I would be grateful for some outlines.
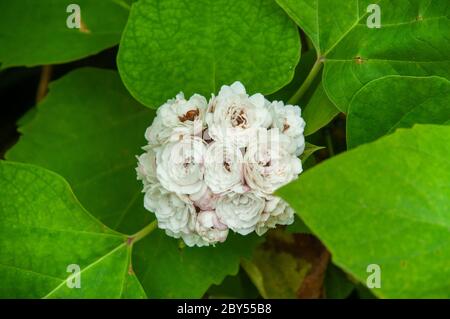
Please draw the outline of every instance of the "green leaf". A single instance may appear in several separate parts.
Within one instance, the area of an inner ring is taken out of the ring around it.
[[[87,209],[108,226],[125,233],[133,233],[149,223],[153,215],[143,209],[142,186],[137,182],[135,173],[136,155],[141,153],[140,147],[145,145],[144,133],[147,126],[151,124],[154,113],[138,104],[128,93],[121,83],[119,76],[114,71],[86,68],[76,70],[50,85],[50,93],[38,107],[34,118],[19,129],[22,135],[19,141],[6,155],[7,159],[36,164],[57,172],[69,181],[76,195]]]
[[[133,100],[123,86],[116,72],[89,68],[75,71],[52,84],[47,98],[39,105],[35,118],[28,122],[21,130],[23,134],[19,142],[7,155],[8,159],[33,163],[52,169],[67,178],[81,202],[108,226],[126,233],[133,233],[149,223],[154,215],[143,208],[142,184],[136,180],[135,166],[137,161],[135,155],[141,153],[140,147],[145,145],[144,132],[150,124],[155,113],[143,107]],[[226,275],[237,273],[240,257],[249,255],[258,241],[255,237],[248,237],[237,236],[214,248],[179,248],[176,240],[167,236],[161,231],[157,231],[136,244],[134,249],[133,264],[136,272],[149,297],[201,297],[211,284],[221,282]]]
[[[324,285],[325,287],[325,294],[327,299],[345,299],[351,294],[355,287],[353,283],[344,272],[334,265],[330,263],[327,269]]]
[[[258,291],[250,280],[245,272],[241,270],[237,275],[233,276],[227,276],[220,285],[212,285],[208,291],[208,298],[213,299],[228,299],[232,298],[247,299],[256,299],[259,295]]]
[[[30,165],[0,161],[0,170],[0,252],[0,298],[119,298],[123,297],[134,298],[145,297],[142,288],[132,272],[130,262],[131,246],[127,244],[125,236],[107,228],[85,211],[74,196],[68,184],[59,176],[42,168]],[[80,288],[69,288],[67,283],[72,281],[71,272],[67,272],[67,267],[74,264],[80,266]]]
[[[448,16],[450,7],[446,1],[412,0],[399,0],[395,1],[385,0],[350,0],[346,1],[328,0],[275,0],[306,33],[311,39],[321,59],[324,63],[323,82],[325,90],[330,98],[342,112],[346,112],[353,95],[365,84],[375,79],[389,75],[399,75],[420,76],[437,75],[450,78],[450,49],[448,39],[450,28]],[[381,28],[368,28],[366,22],[371,13],[367,11],[368,5],[376,2],[381,8]]]
[[[129,13],[129,0],[77,0],[76,4],[80,6],[81,25],[80,29],[71,29],[67,27],[66,21],[71,14],[66,12],[67,6],[72,2],[57,0],[14,0],[14,1],[0,1],[0,68],[22,65],[27,66],[61,63],[79,59],[116,45],[119,41]]]
[[[248,259],[243,258],[241,261],[241,265],[258,291],[261,296],[265,299],[269,298],[264,285],[264,277],[262,273],[255,263],[252,261]]]
[[[323,146],[317,146],[310,143],[306,142],[304,151],[300,156],[300,160],[301,158],[302,162],[306,161],[313,153],[321,149],[325,149],[324,148]]]
[[[450,269],[447,264],[450,259],[450,164],[448,160],[450,156],[450,126],[417,125],[410,129],[400,129],[395,133],[337,156],[305,172],[298,180],[279,190],[278,194],[288,201],[305,222],[330,250],[334,263],[365,284],[369,275],[366,271],[369,264],[378,264],[381,268],[381,288],[371,289],[377,296],[391,298],[450,297]]]
[[[251,260],[243,260],[241,264],[259,291],[262,297],[267,298],[284,298],[291,299],[298,298],[298,294],[306,276],[313,266],[312,254],[307,245],[299,245],[298,238],[291,234],[287,233],[280,229],[276,229],[269,232],[265,242],[256,249]]]
[[[312,234],[311,230],[309,228],[297,214],[295,217],[294,223],[286,227],[286,231],[289,233],[295,233]]]
[[[188,1],[168,0],[142,0],[133,4],[120,46],[118,60],[119,71],[126,86],[134,97],[149,107],[157,107],[182,90],[188,97],[195,92],[208,96],[212,93],[217,93],[222,84],[230,84],[235,81],[241,81],[250,92],[272,93],[289,83],[292,79],[300,56],[300,40],[296,26],[272,0],[213,0]]]
[[[290,83],[274,93],[271,94],[266,97],[270,102],[275,100],[287,102],[295,93],[307,77],[309,72],[313,66],[316,59],[316,53],[314,49],[313,49],[301,54],[300,62],[296,66],[294,77]],[[303,112],[303,100],[298,102]]]
[[[255,251],[254,261],[263,275],[264,281],[264,286],[267,292],[268,298],[275,298],[282,299],[286,298],[295,300],[297,291],[306,275],[310,269],[310,264],[305,261],[305,260],[297,258],[291,254],[282,251],[278,252],[274,250],[260,250]]]
[[[305,132],[304,131],[305,136],[313,134],[321,128],[329,123],[339,112],[335,105],[330,101],[323,88],[320,78],[317,78],[297,103],[301,108],[303,117],[306,123]],[[267,99],[271,101],[276,100],[280,100],[286,102],[290,100],[307,77],[313,66],[316,59],[316,51],[313,49],[303,54],[302,54],[300,62],[296,68],[294,78],[289,84],[278,91],[268,96]]]
[[[376,298],[370,289],[366,286],[362,284],[358,284],[357,286],[356,284],[356,292],[358,293],[358,297],[361,299],[376,299]]]
[[[349,148],[372,141],[399,128],[410,127],[416,123],[427,124],[443,124],[450,119],[450,82],[445,79],[437,77],[427,77],[423,78],[394,76],[389,76],[367,83],[355,96],[350,105],[347,121],[347,144]]]
[[[261,239],[254,235],[244,236],[230,234],[225,243],[219,244],[215,247],[180,247],[177,240],[169,237],[163,231],[158,230],[134,245],[133,266],[149,298],[201,298],[212,284],[220,284],[227,275],[236,275],[239,270],[239,262],[242,257],[250,257],[254,249]]]
[[[306,136],[310,135],[316,132],[321,128],[328,124],[339,112],[335,105],[331,102],[324,91],[322,83],[319,83],[308,103],[302,112],[302,116],[306,123],[304,134]]]

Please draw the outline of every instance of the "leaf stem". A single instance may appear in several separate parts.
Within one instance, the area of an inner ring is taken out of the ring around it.
[[[157,227],[157,220],[155,220],[149,224],[133,235],[132,234],[129,238],[128,236],[127,243],[129,245],[131,245],[145,237],[155,230]]]
[[[47,94],[49,81],[51,80],[52,74],[52,66],[50,65],[44,65],[42,68],[41,74],[40,78],[36,95],[36,103],[40,102],[45,96]]]
[[[122,7],[125,9],[127,9],[129,12],[131,9],[131,5],[130,5],[124,1],[122,0],[113,0],[113,2]]]
[[[321,69],[322,63],[322,58],[318,57],[311,70],[307,77],[300,87],[289,100],[288,103],[293,105],[297,104],[309,88]]]

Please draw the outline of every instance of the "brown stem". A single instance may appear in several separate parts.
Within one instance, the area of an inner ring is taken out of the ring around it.
[[[48,83],[50,82],[52,74],[52,66],[50,65],[44,65],[42,68],[40,79],[36,95],[36,103],[38,103],[46,96],[48,89]]]

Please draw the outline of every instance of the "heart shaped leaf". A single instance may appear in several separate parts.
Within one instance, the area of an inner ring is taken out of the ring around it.
[[[145,128],[151,124],[154,113],[133,100],[121,83],[116,72],[111,71],[87,68],[74,71],[51,85],[50,92],[46,99],[40,104],[34,118],[25,122],[21,130],[23,135],[17,145],[13,147],[7,155],[8,159],[37,164],[56,171],[68,179],[81,202],[97,217],[112,228],[130,234],[135,232],[149,223],[154,215],[143,208],[142,184],[136,180],[135,166],[137,162],[135,155],[140,153],[140,147],[145,144],[144,136]],[[161,231],[157,231],[134,245],[133,264],[138,277],[148,296],[152,298],[167,297],[201,297],[212,283],[218,284],[228,275],[237,273],[241,256],[250,256],[259,239],[255,236],[230,236],[226,243],[207,248],[180,248],[177,240],[167,236]]]
[[[73,4],[69,1],[39,0],[0,1],[0,68],[5,68],[13,66],[32,66],[36,65],[61,63],[79,59],[94,54],[117,44],[127,20],[131,0],[78,0]]]
[[[346,1],[326,0],[275,0],[308,35],[316,48],[319,58],[318,63],[324,63],[323,82],[325,90],[330,98],[342,112],[346,112],[353,95],[365,84],[375,79],[389,75],[400,75],[419,76],[438,75],[448,79],[450,75],[450,47],[447,38],[450,29],[449,8],[447,1],[411,0],[398,0],[394,1],[384,0],[350,0]],[[376,16],[380,13],[380,24],[378,29],[372,22],[376,22]]]
[[[409,127],[417,123],[443,124],[450,120],[450,82],[445,79],[437,77],[428,77],[424,78],[393,76],[388,76],[368,83],[356,94],[350,105],[347,121],[347,144],[349,148],[372,141],[399,128]]]
[[[149,223],[151,215],[145,211],[142,204],[143,200],[141,185],[136,181],[136,160],[135,156],[141,152],[140,147],[145,144],[144,133],[146,128],[151,123],[154,113],[138,104],[128,93],[122,84],[116,72],[89,68],[77,70],[50,85],[50,93],[42,103],[37,106],[38,111],[34,118],[19,129],[22,135],[19,141],[6,155],[7,159],[35,164],[47,168],[60,174],[69,181],[76,195],[87,209],[108,226],[126,233],[133,233]]]
[[[74,196],[68,184],[59,176],[42,168],[30,165],[0,161],[0,247],[0,278],[2,282],[0,286],[0,298],[145,298],[145,293],[132,271],[130,262],[131,246],[127,245],[126,236],[107,228],[85,211]]]
[[[238,80],[242,82],[250,92],[272,93],[291,81],[300,56],[300,41],[296,26],[272,0],[213,0],[189,1],[167,0],[142,0],[132,5],[130,16],[120,46],[118,61],[119,70],[123,81],[134,97],[149,107],[157,107],[180,91],[188,95],[196,93],[208,96],[212,93],[216,93],[221,86]]]
[[[417,125],[410,129],[400,129],[395,133],[335,157],[307,171],[296,181],[281,189],[278,194],[288,201],[309,227],[324,243],[331,252],[334,263],[366,285],[367,280],[375,286],[372,290],[377,296],[391,298],[450,298],[450,270],[448,266],[450,241],[450,164],[448,160],[450,153],[450,126]]]

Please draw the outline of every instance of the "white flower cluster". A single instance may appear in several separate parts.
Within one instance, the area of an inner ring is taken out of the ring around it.
[[[303,133],[305,124],[299,106],[285,105],[278,101],[270,102],[261,94],[248,95],[240,81],[228,86],[223,86],[217,96],[212,96],[209,102],[197,93],[188,99],[181,93],[160,107],[152,124],[144,134],[149,144],[143,147],[146,152],[138,157],[137,176],[143,183],[145,192],[144,207],[155,213],[159,226],[170,236],[183,239],[188,246],[205,246],[226,240],[229,230],[245,235],[255,231],[259,236],[275,226],[291,224],[294,219],[294,213],[287,203],[271,194],[278,188],[297,178],[302,170],[301,162],[298,156],[303,152],[305,145]]]

